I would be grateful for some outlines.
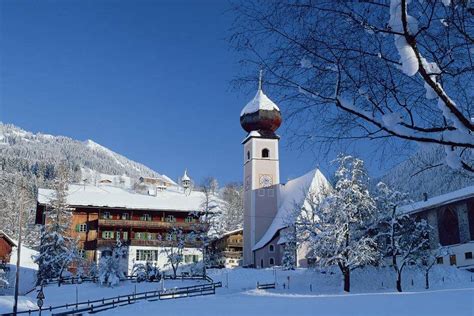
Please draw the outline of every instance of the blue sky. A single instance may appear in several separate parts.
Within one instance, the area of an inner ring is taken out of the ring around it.
[[[222,184],[231,181],[241,181],[242,169],[241,140],[246,136],[239,123],[239,111],[253,96],[255,92],[237,91],[229,84],[238,71],[238,55],[230,49],[226,39],[232,16],[225,13],[228,4],[225,0],[190,1],[115,1],[109,0],[24,1],[2,0],[0,4],[1,80],[0,93],[0,121],[12,123],[27,130],[67,136],[81,140],[91,139],[127,157],[142,163],[161,173],[177,178],[186,167],[197,182],[208,174],[217,177]],[[300,152],[287,146],[284,129],[279,129],[282,137],[281,156],[281,177],[282,181],[301,175],[320,163],[323,171],[328,170],[328,163],[317,159],[319,154],[308,151]]]

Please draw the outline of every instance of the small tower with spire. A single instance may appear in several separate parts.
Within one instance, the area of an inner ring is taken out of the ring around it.
[[[244,148],[243,162],[244,168],[244,250],[244,265],[259,265],[255,261],[252,248],[267,230],[277,212],[278,186],[280,182],[279,163],[279,137],[275,133],[281,124],[282,120],[279,107],[264,94],[262,86],[262,71],[260,71],[258,87],[256,95],[241,111],[240,122],[243,129],[248,133],[242,143]]]
[[[187,174],[187,170],[186,168],[183,176],[181,179],[181,184],[183,188],[186,195],[189,195],[191,192],[191,180]]]

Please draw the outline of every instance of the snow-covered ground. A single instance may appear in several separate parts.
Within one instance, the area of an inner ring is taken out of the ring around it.
[[[25,246],[22,246],[21,252],[20,269],[20,285],[19,290],[20,294],[24,294],[30,290],[35,286],[36,280],[36,276],[38,268],[36,263],[34,263],[32,256],[37,255],[37,251],[36,251]],[[17,250],[15,247],[12,252],[10,260],[9,269],[10,269],[7,274],[8,284],[6,288],[0,288],[0,295],[8,294],[12,294],[14,290],[17,256]]]
[[[285,271],[269,269],[265,270],[243,269],[210,271],[210,275],[216,281],[222,281],[224,286],[215,296],[199,297],[173,301],[145,302],[113,310],[105,311],[104,315],[126,315],[135,314],[150,315],[158,311],[160,315],[224,315],[229,316],[240,315],[299,315],[352,315],[375,316],[390,315],[398,316],[415,315],[474,316],[474,285],[471,281],[471,273],[448,267],[435,267],[432,277],[432,290],[423,290],[424,282],[422,277],[415,276],[414,271],[406,271],[407,292],[397,293],[394,288],[393,274],[388,269],[366,269],[354,272],[352,294],[341,293],[341,278],[339,274],[324,274],[309,270]],[[277,290],[255,290],[256,282],[265,283],[273,283],[276,279]],[[288,290],[288,276],[290,286]]]
[[[429,315],[474,316],[474,284],[471,280],[472,273],[445,266],[435,266],[430,276],[431,288],[425,291],[423,275],[413,270],[407,270],[404,276],[404,293],[397,293],[394,288],[394,276],[392,271],[386,268],[367,268],[353,272],[351,294],[346,294],[341,292],[341,278],[339,273],[321,272],[303,269],[295,271],[242,269],[209,270],[209,274],[214,280],[223,282],[223,287],[217,289],[216,295],[175,300],[147,302],[143,301],[134,304],[105,311],[102,315],[150,315],[158,313],[162,315],[260,315],[378,315]],[[125,282],[115,288],[108,288],[89,283],[78,285],[64,285],[60,287],[53,285],[45,287],[45,306],[76,302],[76,287],[79,301],[104,298],[130,293],[143,291],[161,289],[161,283],[137,283]],[[203,281],[166,280],[164,286],[170,288],[197,284]],[[22,307],[29,308],[35,306],[37,292],[33,292],[21,299]],[[4,297],[0,301],[0,313],[11,311],[11,299]],[[256,283],[272,283],[276,281],[277,288],[273,290],[256,290]]]

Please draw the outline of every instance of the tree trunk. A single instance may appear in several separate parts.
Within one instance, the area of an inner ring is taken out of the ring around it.
[[[425,289],[429,289],[429,271],[426,271],[425,274]]]
[[[401,272],[400,270],[397,274],[397,276],[396,287],[398,292],[402,292],[401,277]]]
[[[173,271],[173,279],[176,279],[177,277],[177,269],[178,267],[173,265],[172,267]]]
[[[346,292],[350,292],[350,269],[346,268],[343,273],[344,279],[344,291]]]

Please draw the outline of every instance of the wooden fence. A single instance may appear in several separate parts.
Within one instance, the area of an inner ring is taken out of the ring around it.
[[[171,289],[160,291],[149,291],[134,293],[112,297],[67,304],[55,306],[50,306],[45,308],[20,311],[16,314],[27,314],[29,315],[41,312],[50,312],[54,315],[69,315],[84,312],[95,313],[117,307],[131,304],[141,300],[155,301],[160,300],[174,299],[197,296],[211,295],[215,294],[215,289],[223,286],[221,282],[214,283],[211,278],[206,276],[204,277],[201,276],[199,279],[204,279],[211,283]],[[198,279],[196,276],[181,276],[175,279],[190,279],[194,280]],[[4,315],[14,315],[13,313],[1,314]],[[52,312],[58,310],[57,314]],[[66,309],[66,311],[61,311],[59,310]]]
[[[261,284],[257,282],[257,289],[274,289],[276,288],[276,284],[274,283]]]

